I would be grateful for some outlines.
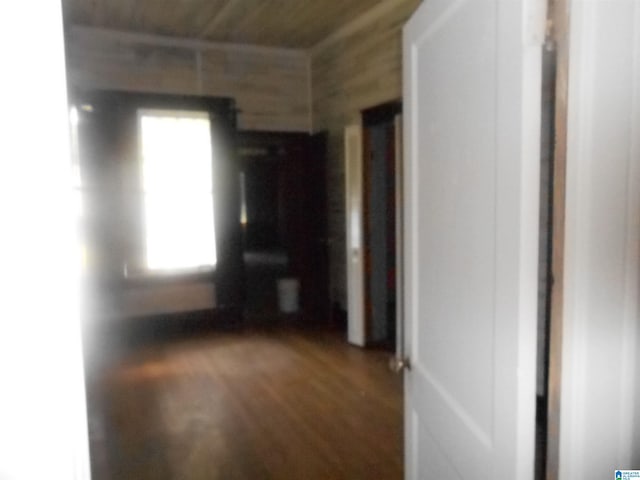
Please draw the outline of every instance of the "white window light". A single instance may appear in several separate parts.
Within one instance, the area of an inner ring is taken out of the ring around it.
[[[142,187],[144,200],[146,265],[149,270],[181,270],[215,266],[216,262],[213,198],[212,146],[208,112],[153,110],[139,110],[138,115],[142,164]]]

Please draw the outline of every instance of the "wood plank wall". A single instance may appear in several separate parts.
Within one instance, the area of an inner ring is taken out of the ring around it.
[[[235,97],[239,110],[239,128],[249,130],[294,131],[328,131],[328,208],[329,236],[332,240],[330,250],[331,298],[346,306],[346,293],[343,130],[346,125],[360,121],[360,110],[401,98],[402,27],[421,0],[388,0],[328,37],[309,51],[271,48],[248,49],[241,46],[218,46],[210,43],[206,49],[179,40],[171,43],[167,37],[135,35],[84,27],[71,27],[67,40],[67,65],[69,83],[83,87],[152,92],[214,95]]]
[[[240,110],[238,118],[240,129],[282,131],[310,131],[309,59],[305,50],[257,47],[176,40],[166,37],[133,34],[83,27],[72,27],[67,36],[67,67],[69,84],[87,88],[234,97]]]
[[[330,255],[331,294],[333,300],[339,302],[344,308],[346,302],[345,216],[344,126],[360,122],[360,110],[402,97],[402,27],[419,4],[421,0],[394,0],[382,4],[375,9],[313,48],[311,52],[312,120],[314,131],[329,130],[328,159],[329,236],[332,240]]]

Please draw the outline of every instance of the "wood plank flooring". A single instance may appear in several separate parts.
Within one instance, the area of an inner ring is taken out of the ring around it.
[[[390,373],[386,366],[389,353],[349,347],[338,334],[293,328],[255,329],[233,331],[207,332],[196,338],[174,338],[170,341],[144,345],[123,353],[108,369],[87,382],[93,480],[119,479],[309,479],[401,479],[403,474],[402,459],[402,379]]]

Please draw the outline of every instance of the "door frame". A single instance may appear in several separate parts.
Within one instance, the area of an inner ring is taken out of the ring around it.
[[[615,468],[638,468],[640,461],[640,382],[638,378],[640,295],[640,87],[640,4],[620,0],[604,2],[581,0],[556,0],[559,58],[557,103],[564,102],[560,116],[562,132],[558,137],[559,157],[564,160],[564,183],[557,189],[564,207],[558,214],[561,227],[553,241],[562,242],[561,259],[554,268],[556,288],[551,328],[552,336],[549,389],[554,396],[550,405],[550,419],[559,439],[550,447],[547,478],[579,478],[583,476],[612,474]]]
[[[553,149],[552,177],[551,244],[550,267],[551,274],[550,305],[547,334],[547,400],[545,425],[546,435],[544,474],[547,480],[558,480],[559,464],[560,399],[562,370],[562,342],[563,320],[565,239],[566,191],[567,134],[569,54],[569,23],[568,0],[549,0],[547,31],[547,46],[556,50],[556,59],[554,130],[555,139]]]

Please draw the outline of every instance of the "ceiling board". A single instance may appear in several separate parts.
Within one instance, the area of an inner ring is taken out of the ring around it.
[[[89,26],[123,31],[183,37],[218,42],[228,42],[296,48],[309,48],[321,41],[334,31],[357,18],[385,0],[84,0],[63,0],[66,24]]]

